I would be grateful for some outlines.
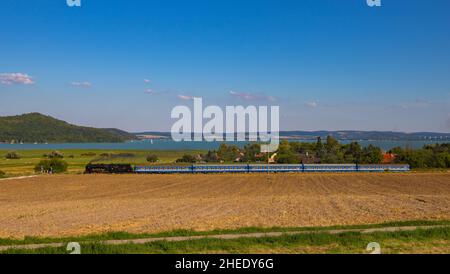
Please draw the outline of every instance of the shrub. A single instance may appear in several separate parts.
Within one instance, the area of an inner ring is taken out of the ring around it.
[[[158,159],[157,155],[153,154],[149,155],[148,155],[146,159],[146,160],[151,163],[155,163],[159,160]]]
[[[63,153],[62,153],[58,151],[54,151],[48,156],[51,158],[64,158],[64,157]]]
[[[20,159],[20,156],[16,153],[18,152],[8,152],[5,156],[6,159]]]
[[[91,157],[96,156],[96,153],[90,152],[88,153],[84,153],[80,155],[86,157]]]
[[[57,158],[53,158],[49,160],[41,160],[35,167],[35,171],[38,172],[44,172],[61,173],[67,171],[68,165],[66,161]]]
[[[112,155],[112,157],[119,158],[132,158],[136,156],[135,154],[131,153],[120,153]]]
[[[103,158],[117,159],[115,158],[134,158],[136,155],[132,153],[103,153],[99,155]]]
[[[181,158],[176,161],[178,163],[195,163],[196,161],[195,157],[191,155],[187,154],[186,154]]]
[[[2,178],[6,176],[5,172],[4,172],[0,170],[0,178]]]

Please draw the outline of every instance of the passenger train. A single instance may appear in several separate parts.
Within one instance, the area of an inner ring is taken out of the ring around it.
[[[410,171],[410,165],[369,165],[347,164],[299,164],[295,165],[281,164],[268,165],[256,164],[248,164],[246,165],[201,165],[179,166],[137,166],[133,169],[135,173],[152,174],[174,174],[207,173],[273,173],[294,172],[298,173],[317,172],[400,172],[406,172]]]

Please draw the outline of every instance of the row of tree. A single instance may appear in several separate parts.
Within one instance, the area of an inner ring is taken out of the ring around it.
[[[398,163],[407,163],[413,168],[450,168],[450,143],[444,143],[446,144],[425,145],[422,149],[414,150],[410,148],[402,148],[398,147],[391,150],[390,152],[396,155],[395,162]]]
[[[347,144],[340,144],[338,140],[330,136],[324,141],[319,137],[315,143],[281,141],[278,151],[270,156],[276,163],[283,164],[342,164],[347,163],[370,164],[382,164],[384,159],[383,152],[380,148],[373,145],[362,147],[358,142],[354,142]],[[241,148],[235,145],[229,146],[225,144],[221,144],[218,150],[209,151],[205,154],[201,155],[185,155],[176,161],[179,163],[214,163],[239,162],[243,163],[262,162],[267,162],[268,155],[260,152],[260,144],[249,144]],[[425,145],[422,149],[399,148],[395,148],[390,151],[394,156],[394,163],[403,164],[408,164],[415,168],[450,168],[450,144]]]
[[[355,142],[343,145],[338,142],[338,140],[330,136],[329,135],[324,143],[319,136],[316,143],[295,142],[281,141],[277,154],[275,158],[276,162],[286,164],[291,163],[300,163],[309,164],[313,163],[318,164],[337,164],[348,163],[371,164],[378,164],[383,162],[383,154],[381,149],[372,145],[363,148],[359,143]]]

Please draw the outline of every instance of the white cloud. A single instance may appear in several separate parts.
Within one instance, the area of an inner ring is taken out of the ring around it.
[[[147,89],[146,91],[145,89],[145,93],[151,95],[153,95],[157,93],[155,91],[151,89]]]
[[[144,83],[151,83],[151,80],[148,79],[144,79]]]
[[[400,107],[404,109],[421,108],[425,108],[430,106],[431,104],[429,102],[421,100],[417,100],[414,102],[409,102],[401,104]]]
[[[88,88],[92,87],[92,83],[88,82],[84,81],[86,82],[71,82],[70,85],[76,87]]]
[[[0,73],[0,83],[5,85],[20,84],[26,85],[30,85],[34,84],[33,78],[27,74],[21,73]]]
[[[272,96],[268,96],[254,93],[242,92],[230,91],[229,94],[234,97],[244,100],[249,101],[253,101],[262,100],[269,101],[273,102],[277,100],[276,98]]]
[[[189,100],[193,100],[194,98],[195,97],[184,95],[178,95],[178,98],[182,100],[188,101]]]
[[[417,109],[421,109],[430,107],[433,104],[430,102],[425,100],[419,99],[414,100],[416,101],[406,102],[401,103],[394,105],[389,105],[384,108],[387,110],[397,110],[401,109],[402,110]]]
[[[305,103],[305,107],[306,106],[310,108],[316,108],[318,107],[318,103],[314,101],[309,102]]]

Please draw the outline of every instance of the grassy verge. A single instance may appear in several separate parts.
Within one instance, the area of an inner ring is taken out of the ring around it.
[[[323,233],[288,235],[277,237],[249,238],[242,238],[229,240],[217,239],[204,239],[175,242],[163,241],[141,244],[106,245],[99,243],[91,243],[81,244],[81,253],[86,254],[152,254],[217,253],[247,254],[262,253],[368,253],[365,249],[368,243],[375,242],[380,243],[382,253],[450,253],[450,228],[432,228],[434,229],[396,232],[379,232],[368,234],[353,232],[334,235]],[[11,254],[67,254],[66,248],[46,248],[34,250],[9,250],[4,253]]]
[[[177,230],[166,232],[147,234],[135,234],[124,232],[112,232],[101,234],[94,234],[77,237],[51,238],[27,237],[23,239],[16,239],[0,238],[0,246],[52,243],[81,242],[96,242],[108,240],[126,240],[131,239],[154,238],[165,237],[188,236],[218,235],[229,234],[240,234],[251,233],[303,231],[315,231],[339,229],[356,229],[377,228],[390,227],[423,226],[450,225],[450,221],[432,221],[419,220],[415,221],[393,222],[378,224],[343,226],[317,227],[274,227],[270,228],[248,227],[230,230],[217,230],[205,231],[183,230]]]

